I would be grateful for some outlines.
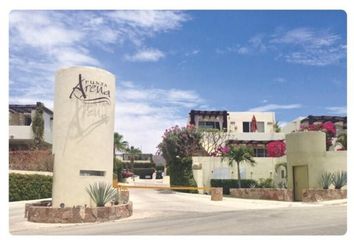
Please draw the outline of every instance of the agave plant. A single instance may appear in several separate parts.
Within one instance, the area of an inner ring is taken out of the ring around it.
[[[325,173],[322,173],[319,183],[323,189],[328,189],[332,182],[333,178],[333,174],[328,172],[323,172]]]
[[[340,189],[347,184],[347,173],[346,171],[343,171],[339,172],[335,172],[337,173],[333,174],[332,181],[333,185],[334,183],[335,189]]]
[[[99,182],[92,185],[89,185],[89,188],[86,188],[87,193],[88,193],[92,200],[96,203],[97,207],[104,207],[107,202],[114,201],[116,196],[116,190],[113,188],[108,184],[104,182]]]

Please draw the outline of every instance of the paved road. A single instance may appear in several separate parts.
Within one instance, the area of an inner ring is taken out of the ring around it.
[[[318,204],[291,202],[252,200],[225,198],[220,202],[210,201],[210,196],[204,195],[179,193],[150,190],[131,190],[134,213],[132,217],[103,223],[69,224],[43,224],[27,222],[23,217],[24,203],[10,203],[10,230],[12,234],[38,234],[103,235],[194,235],[205,235],[209,234],[218,235],[250,234],[255,235],[285,235],[292,234],[297,235],[301,234],[310,235],[340,235],[345,233],[347,228],[346,217],[347,210],[345,201],[335,201]]]

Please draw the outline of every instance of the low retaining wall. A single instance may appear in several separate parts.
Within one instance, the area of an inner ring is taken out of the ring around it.
[[[292,190],[284,189],[264,188],[243,188],[245,189],[230,188],[230,195],[233,197],[239,198],[254,199],[277,200],[282,201],[293,201],[293,192]]]
[[[53,168],[54,158],[51,152],[52,151],[46,150],[19,150],[17,151],[10,151],[9,154],[9,169],[12,170],[38,171],[47,171],[52,172]]]
[[[87,208],[83,207],[67,208],[54,208],[46,206],[37,206],[41,204],[36,203],[32,204],[26,206],[25,215],[29,221],[33,222],[50,223],[81,223],[90,222],[105,221],[114,220],[131,216],[133,212],[133,206],[132,202],[124,204],[115,205],[108,207]]]
[[[345,189],[305,189],[304,191],[303,189],[302,200],[304,202],[308,202],[323,201],[330,200],[343,199],[347,198],[347,190]]]

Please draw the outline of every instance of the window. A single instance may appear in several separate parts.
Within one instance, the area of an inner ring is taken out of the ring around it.
[[[243,132],[250,132],[250,122],[243,122]]]
[[[265,126],[264,122],[259,122],[257,121],[256,123],[257,127],[257,131],[255,132],[265,132],[265,127],[263,126]],[[251,122],[243,122],[243,132],[251,132]]]
[[[264,157],[268,156],[266,154],[266,150],[263,148],[254,148],[254,156],[257,157]]]
[[[89,170],[80,170],[80,176],[105,176],[105,171]]]
[[[25,115],[24,118],[24,125],[29,126],[31,125],[32,121],[32,120],[30,115]]]
[[[219,122],[207,121],[199,121],[198,124],[198,128],[211,129],[219,129],[220,131],[220,124]]]

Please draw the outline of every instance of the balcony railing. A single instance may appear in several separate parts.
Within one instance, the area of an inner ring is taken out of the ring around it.
[[[33,133],[31,127],[32,126],[9,126],[9,139],[17,139],[24,140],[33,139]]]

